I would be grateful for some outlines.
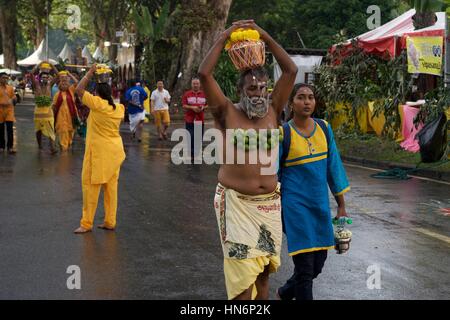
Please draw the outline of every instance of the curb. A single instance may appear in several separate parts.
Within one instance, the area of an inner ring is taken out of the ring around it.
[[[400,163],[374,160],[357,157],[347,156],[341,155],[342,160],[347,163],[352,164],[357,164],[368,167],[373,168],[385,170],[396,168],[407,170],[415,169],[416,167],[415,165]],[[450,172],[446,172],[438,171],[431,169],[424,168],[422,169],[418,169],[410,175],[423,177],[446,182],[450,182]]]

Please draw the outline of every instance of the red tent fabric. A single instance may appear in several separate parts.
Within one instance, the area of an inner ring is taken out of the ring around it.
[[[406,48],[406,37],[409,36],[413,37],[418,36],[444,36],[445,32],[445,12],[436,12],[437,20],[435,25],[424,29],[414,30],[412,18],[415,14],[415,10],[411,9],[398,17],[375,29],[365,33],[340,45],[344,47],[340,52],[340,56],[346,56],[351,49],[351,41],[356,40],[360,48],[361,48],[367,53],[375,54],[392,58],[398,55],[401,51],[401,50]],[[338,44],[329,49],[331,53],[337,52],[336,51]]]

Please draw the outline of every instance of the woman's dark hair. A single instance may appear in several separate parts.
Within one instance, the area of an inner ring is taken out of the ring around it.
[[[112,91],[110,86],[106,83],[98,83],[97,86],[97,94],[103,99],[107,100],[110,106],[111,105],[115,111],[116,108],[116,104],[115,106],[112,96]]]
[[[289,107],[293,102],[293,100],[299,89],[306,87],[310,89],[313,93],[314,97],[315,95],[315,91],[313,86],[305,83],[299,83],[295,84],[291,93],[289,97],[288,104]],[[289,120],[293,118],[293,111],[291,108],[290,111],[288,118],[286,119]]]

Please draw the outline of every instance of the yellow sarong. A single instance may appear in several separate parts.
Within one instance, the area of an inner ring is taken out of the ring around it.
[[[224,258],[224,270],[227,293],[229,299],[233,299],[254,284],[259,274],[263,272],[265,267],[269,266],[269,272],[276,272],[280,264],[280,256],[282,236],[281,207],[279,186],[270,194],[251,196],[241,194],[231,189],[227,189],[219,183],[216,189],[214,204],[219,227]],[[253,286],[252,299],[256,297],[256,286]]]
[[[35,130],[36,132],[41,131],[43,135],[47,137],[53,141],[57,138],[55,137],[54,120],[53,111],[51,106],[45,107],[38,107],[36,106],[34,110],[34,118]]]

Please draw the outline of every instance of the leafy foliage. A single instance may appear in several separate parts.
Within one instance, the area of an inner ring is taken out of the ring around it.
[[[273,1],[267,0],[259,0],[257,6],[253,0],[239,0],[233,2],[229,16],[229,23],[236,20],[252,18],[264,29],[272,35],[283,47],[302,47],[299,34],[307,48],[328,48],[340,40],[352,38],[368,31],[366,21],[370,15],[366,9],[371,5],[378,5],[381,11],[381,24],[385,23],[407,9],[400,1],[390,0],[305,0],[302,1],[294,0]]]
[[[415,120],[415,123],[423,122],[425,124],[434,120],[443,112],[444,112],[449,108],[450,104],[450,93],[449,89],[444,87],[442,79],[439,79],[437,88],[425,94],[425,98],[426,104],[422,105],[419,113]]]
[[[226,52],[224,51],[222,54],[216,67],[214,75],[216,80],[220,86],[225,95],[233,102],[237,102],[239,98],[236,90],[239,74],[236,70]]]
[[[162,7],[159,15],[156,21],[152,18],[148,7],[142,5],[139,7],[141,14],[136,6],[132,11],[132,15],[136,25],[139,38],[143,46],[143,51],[139,63],[141,71],[145,78],[151,82],[156,82],[154,45],[163,38],[163,32],[167,24],[169,14],[170,4],[167,0]]]
[[[399,103],[404,103],[412,85],[412,79],[406,68],[406,55],[403,54],[392,60],[386,60],[376,56],[366,54],[354,41],[349,55],[342,57],[343,47],[338,47],[335,56],[327,56],[327,63],[320,66],[316,69],[318,77],[315,83],[318,97],[326,104],[325,118],[331,119],[336,116],[335,106],[339,103],[345,104],[344,112],[348,118],[352,120],[347,129],[353,125],[358,130],[357,116],[361,109],[366,106],[369,101],[375,101],[374,108],[374,118],[382,112],[386,118],[384,131],[391,136],[400,126],[400,118],[398,107]]]

